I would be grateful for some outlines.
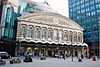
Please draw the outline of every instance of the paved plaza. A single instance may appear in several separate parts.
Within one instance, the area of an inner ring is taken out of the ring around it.
[[[37,61],[37,58],[33,58],[33,62],[26,63],[22,61],[21,63],[17,64],[10,64],[8,59],[7,61],[6,59],[6,64],[5,65],[1,65],[0,67],[100,67],[100,60],[94,61],[93,61],[90,59],[85,59],[81,62],[78,62],[76,58],[75,57],[73,62],[71,58],[67,58],[66,60],[55,58],[48,58],[45,60],[40,60],[38,59]]]

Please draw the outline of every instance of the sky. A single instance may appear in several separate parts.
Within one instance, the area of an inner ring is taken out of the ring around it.
[[[68,6],[68,0],[31,0],[33,1],[41,3],[41,2],[46,1],[48,2],[52,9],[58,12],[62,15],[67,16],[65,17],[69,17],[68,11],[69,13]]]

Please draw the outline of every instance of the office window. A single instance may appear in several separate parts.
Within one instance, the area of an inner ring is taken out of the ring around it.
[[[93,5],[94,4],[94,0],[90,2],[90,5]]]
[[[12,38],[13,38],[14,32],[13,34],[13,29],[11,27],[9,30],[9,37]]]
[[[95,11],[94,11],[90,13],[92,14],[90,15],[95,15]]]
[[[95,0],[96,3],[100,2],[100,0]]]
[[[10,23],[12,10],[9,6],[7,9],[7,10],[6,14],[5,19],[6,22]]]
[[[96,7],[97,9],[100,8],[100,5],[96,4]]]

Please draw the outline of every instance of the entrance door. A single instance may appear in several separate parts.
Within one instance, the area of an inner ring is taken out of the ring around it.
[[[48,50],[48,56],[51,57],[52,57],[52,51],[50,50]]]
[[[39,52],[38,48],[34,48],[34,56],[39,56]]]
[[[75,55],[77,58],[77,51],[75,51]]]
[[[38,56],[39,53],[38,50],[35,50],[34,52],[34,56]]]

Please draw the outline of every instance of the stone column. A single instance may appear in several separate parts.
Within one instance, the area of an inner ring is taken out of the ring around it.
[[[74,43],[74,32],[72,32],[71,36],[72,34],[72,43]]]
[[[52,29],[52,41],[56,41],[54,39],[54,29]]]
[[[35,32],[36,26],[34,26],[33,35],[33,39],[35,39],[35,35],[36,37]]]
[[[40,27],[40,41],[42,38],[42,27]]]
[[[54,56],[54,53],[55,49],[53,44],[51,50],[52,48],[52,56]]]
[[[45,49],[46,55],[47,57],[48,55],[48,49],[47,48]]]
[[[22,37],[20,36],[21,30],[21,22],[18,22],[17,31],[17,37]]]
[[[82,35],[81,39],[82,37],[82,44],[83,42],[83,32]]]
[[[28,37],[29,29],[29,25],[27,23],[26,28],[26,36],[24,37]]]
[[[18,56],[18,50],[19,46],[18,48],[19,44],[20,43],[16,43],[15,48],[15,56]]]
[[[62,31],[62,42],[64,42],[64,31]]]
[[[46,32],[46,39],[48,42],[48,31],[49,29],[47,27]]]
[[[77,31],[77,42],[79,42],[78,37],[79,36]]]

